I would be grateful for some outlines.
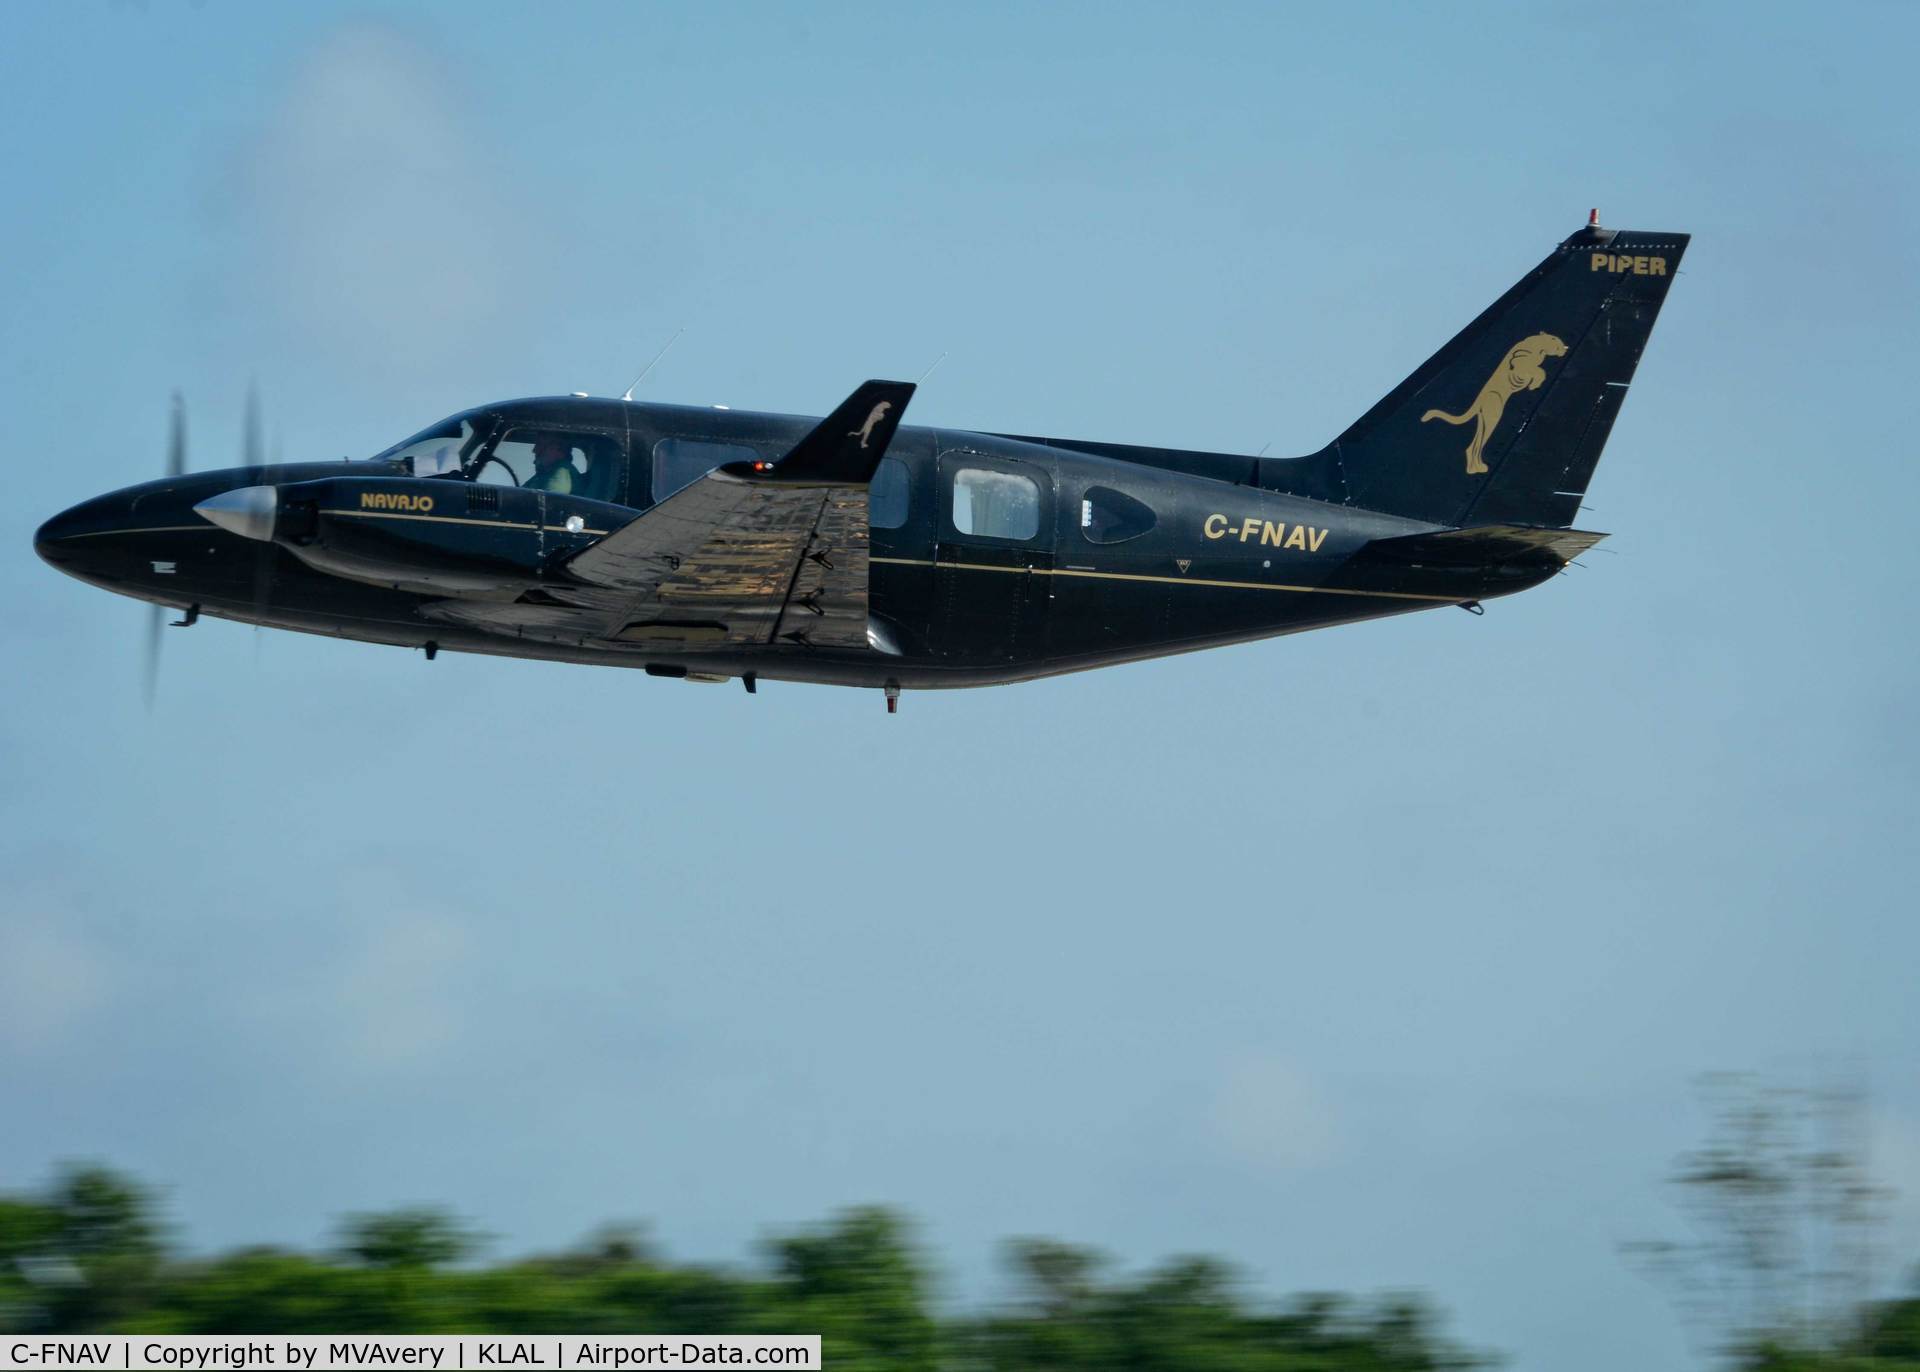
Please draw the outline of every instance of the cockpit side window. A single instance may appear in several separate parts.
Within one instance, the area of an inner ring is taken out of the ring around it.
[[[513,427],[480,454],[470,472],[473,480],[488,484],[510,484],[560,495],[570,495],[617,503],[623,490],[624,455],[621,443],[611,435],[538,425]]]

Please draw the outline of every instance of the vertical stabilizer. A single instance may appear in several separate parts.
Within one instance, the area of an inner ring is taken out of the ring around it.
[[[1689,240],[1687,234],[1604,229],[1592,224],[1572,236],[1320,453],[1293,462],[1267,464],[1277,484],[1297,493],[1443,524],[1507,523],[1566,528],[1573,520]]]

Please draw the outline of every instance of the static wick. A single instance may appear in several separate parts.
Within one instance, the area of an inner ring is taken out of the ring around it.
[[[623,394],[622,400],[631,402],[634,391],[646,378],[677,340],[686,331],[683,325],[667,342],[641,372]]]

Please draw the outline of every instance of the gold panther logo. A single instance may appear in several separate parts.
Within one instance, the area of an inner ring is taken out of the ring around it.
[[[892,401],[881,401],[872,408],[863,425],[860,429],[848,433],[846,437],[856,437],[860,439],[860,447],[865,450],[876,427],[885,417],[892,407]]]
[[[1562,339],[1541,332],[1526,338],[1509,349],[1470,407],[1458,415],[1431,408],[1421,418],[1422,424],[1436,418],[1455,426],[1474,421],[1477,429],[1466,449],[1466,474],[1480,474],[1490,470],[1481,458],[1486,444],[1501,421],[1508,398],[1520,392],[1539,389],[1546,379],[1541,363],[1545,359],[1565,356],[1569,350]]]

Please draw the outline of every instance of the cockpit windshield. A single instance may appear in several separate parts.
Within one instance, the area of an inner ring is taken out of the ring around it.
[[[377,454],[371,461],[402,463],[416,477],[461,474],[464,462],[478,438],[472,418],[454,417],[421,432]]]
[[[412,476],[463,479],[484,484],[511,485],[617,503],[625,498],[625,446],[619,434],[560,423],[519,424],[501,413],[476,411],[453,417],[379,453],[370,462],[399,464]]]

